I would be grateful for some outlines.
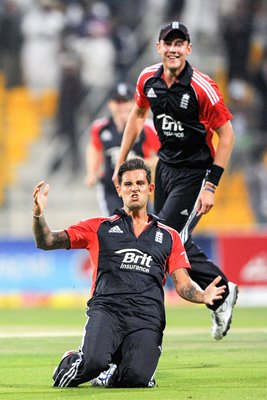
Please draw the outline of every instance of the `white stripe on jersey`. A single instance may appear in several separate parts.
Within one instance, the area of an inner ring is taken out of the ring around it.
[[[152,74],[151,76],[157,71],[162,64],[160,63],[156,64],[155,64],[147,67],[140,73],[137,84],[137,86],[139,82],[142,77],[148,74],[149,76],[145,79],[147,80],[150,76],[151,72]]]
[[[174,229],[164,224],[159,221],[157,221],[158,226],[164,229],[168,232],[169,232],[173,240],[173,233]],[[177,232],[179,237],[181,235],[176,231],[176,234]]]
[[[219,100],[219,96],[209,82],[204,79],[203,76],[194,70],[193,74],[192,79],[196,84],[202,88],[207,95],[212,105],[215,105]]]
[[[158,69],[162,64],[163,63],[158,63],[153,65],[152,65],[145,68],[141,73],[141,75],[142,75],[149,72],[157,71]]]
[[[140,93],[138,89],[138,85],[139,85],[141,79],[144,79],[143,83],[143,87],[144,86],[146,82],[150,77],[154,75],[154,74],[159,68],[162,64],[163,63],[159,63],[155,64],[145,68],[140,74],[137,81],[136,90],[138,96],[140,97]]]

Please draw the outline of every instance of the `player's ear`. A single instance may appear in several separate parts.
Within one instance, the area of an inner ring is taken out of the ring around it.
[[[156,42],[156,49],[159,54],[160,52],[160,42]]]
[[[116,190],[118,194],[119,197],[123,197],[121,195],[121,186],[120,185],[116,185]]]
[[[153,194],[155,189],[155,184],[154,183],[150,183],[149,186],[149,195]]]
[[[191,53],[192,49],[192,43],[190,43],[192,42],[188,43],[187,51],[187,55],[189,55]]]

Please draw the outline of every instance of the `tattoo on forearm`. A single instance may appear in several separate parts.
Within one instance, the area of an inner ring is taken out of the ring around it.
[[[192,280],[189,280],[188,283],[184,284],[179,283],[176,274],[175,270],[171,275],[174,284],[178,294],[185,299],[192,302],[198,303],[202,302],[201,293],[201,291],[199,287],[192,282]],[[182,273],[188,277],[188,273],[186,269],[182,269],[181,268],[180,273]]]
[[[60,249],[65,249],[70,247],[70,241],[68,236],[66,232],[61,230],[62,231],[51,231],[48,226],[45,220],[44,216],[37,218],[33,218],[33,231],[35,239],[36,245],[37,247],[45,250]]]
[[[193,286],[190,287],[186,286],[182,286],[181,288],[180,295],[187,300],[192,301],[197,301],[199,300],[197,292],[198,292],[196,288]]]

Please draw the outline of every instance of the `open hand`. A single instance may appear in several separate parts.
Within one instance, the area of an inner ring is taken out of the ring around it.
[[[198,196],[196,207],[197,213],[198,215],[203,214],[205,214],[209,212],[213,206],[215,201],[215,194],[207,190],[203,189],[200,193],[199,198]]]
[[[35,187],[33,193],[34,202],[33,207],[33,212],[35,216],[41,216],[43,213],[47,202],[49,190],[49,185],[44,182],[45,181],[40,181]]]
[[[217,287],[216,285],[220,282],[222,278],[219,276],[217,277],[216,277],[210,285],[205,289],[203,297],[203,302],[208,305],[213,305],[215,300],[219,300],[222,299],[222,296],[226,289],[226,285],[221,286]]]

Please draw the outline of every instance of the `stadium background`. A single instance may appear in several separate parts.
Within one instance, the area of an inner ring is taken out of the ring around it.
[[[235,117],[233,121],[236,137],[234,153],[217,193],[215,208],[203,218],[196,231],[196,239],[207,253],[219,263],[230,279],[239,284],[240,289],[239,306],[267,306],[267,121],[266,116],[267,86],[267,6],[266,1],[200,0],[169,1],[151,0],[61,1],[3,0],[0,4],[0,232],[0,308],[38,305],[60,307],[82,305],[88,297],[91,277],[86,251],[68,251],[44,252],[35,249],[31,231],[32,189],[39,180],[44,179],[52,186],[45,218],[52,229],[60,229],[86,217],[92,217],[100,213],[95,191],[85,187],[85,150],[88,139],[88,127],[94,118],[105,115],[105,99],[114,81],[124,79],[134,84],[141,68],[158,61],[154,45],[160,26],[170,20],[180,19],[189,26],[194,49],[190,59],[193,65],[212,76],[219,84],[229,106]],[[58,113],[59,105],[64,105],[73,118],[75,128],[72,132],[59,131],[58,126],[65,123],[64,115]],[[178,303],[177,299],[168,285],[166,289],[167,301]],[[74,85],[77,96],[69,95],[70,85]]]

